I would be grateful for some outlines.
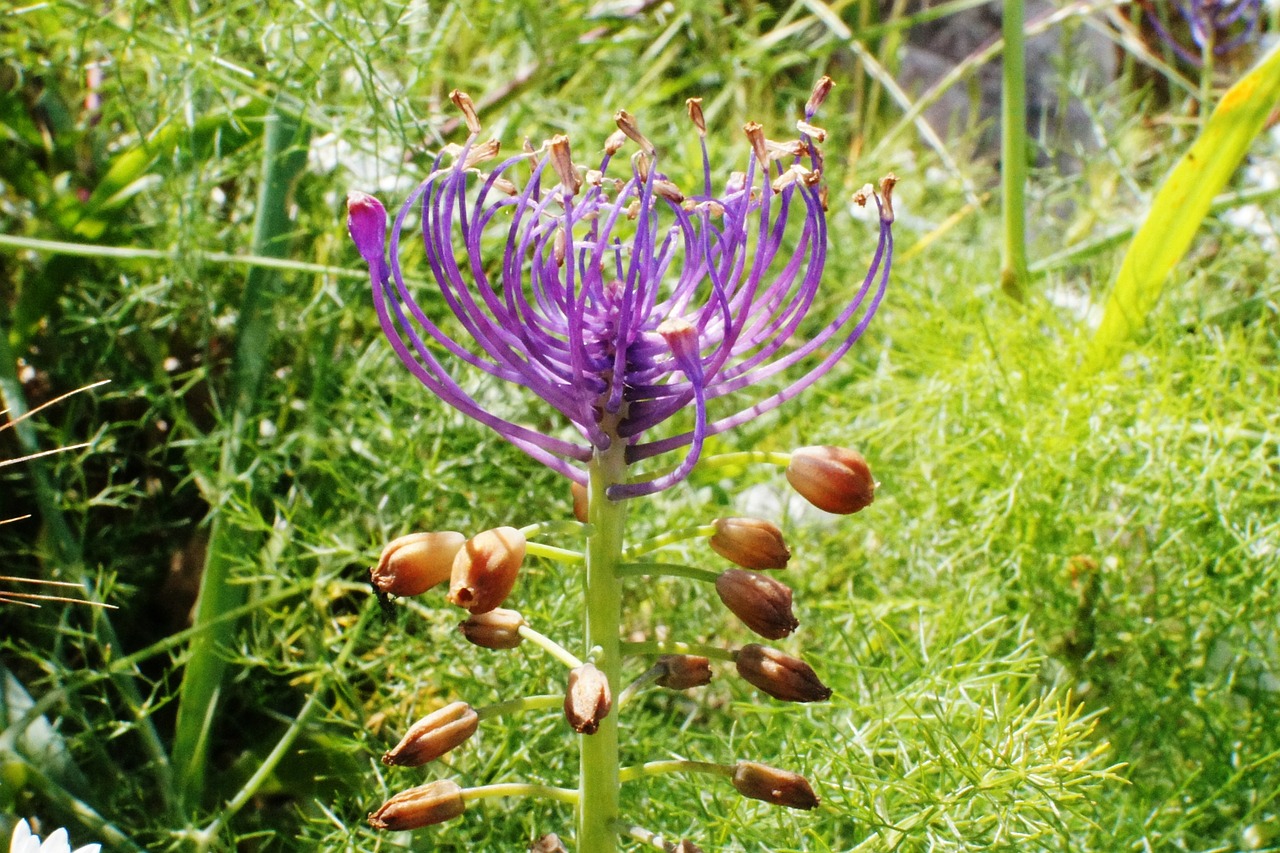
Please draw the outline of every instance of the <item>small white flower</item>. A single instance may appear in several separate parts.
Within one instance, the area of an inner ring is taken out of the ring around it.
[[[99,853],[101,845],[96,843],[85,845],[72,851],[70,847],[68,832],[61,828],[54,831],[42,844],[39,837],[33,834],[25,818],[17,824],[10,842],[9,853]]]

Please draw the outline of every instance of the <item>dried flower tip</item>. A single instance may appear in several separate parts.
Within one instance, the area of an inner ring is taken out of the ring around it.
[[[570,487],[572,500],[574,517],[580,522],[584,524],[588,523],[589,517],[588,491],[586,487],[580,484],[575,481],[571,481]]]
[[[485,142],[471,147],[462,165],[462,169],[466,170],[471,169],[481,163],[487,162],[497,158],[500,148],[500,142],[496,137]]]
[[[571,158],[570,142],[567,136],[561,134],[553,137],[549,142],[551,164],[558,176],[563,189],[567,196],[572,196],[577,193],[581,185],[581,180]]]
[[[814,173],[810,170],[799,164],[793,164],[780,175],[771,183],[771,187],[774,192],[779,192],[799,180],[810,186],[810,178],[815,177]]]
[[[615,121],[621,131],[640,146],[641,150],[651,156],[656,155],[656,149],[653,145],[639,130],[635,117],[624,110],[619,110],[614,116]]]
[[[751,684],[766,693],[782,701],[805,702],[825,701],[831,696],[832,690],[822,683],[812,668],[802,661],[774,649],[755,644],[750,644],[740,649],[735,656],[735,664],[739,675]]]
[[[731,780],[734,787],[742,796],[790,808],[808,810],[816,808],[820,802],[808,781],[801,775],[754,762],[740,761],[735,765]]]
[[[607,716],[611,708],[612,700],[610,688],[605,674],[592,664],[588,663],[570,672],[564,706],[565,717],[571,726],[577,733],[591,735],[597,731],[601,720]]]
[[[601,187],[603,184],[604,177],[602,172],[597,169],[591,169],[586,171],[585,182],[589,185],[595,187]]]
[[[649,174],[649,159],[644,153],[637,153],[632,159],[634,170],[639,181],[644,182],[648,180]]]
[[[881,219],[886,222],[893,222],[895,218],[892,203],[892,192],[898,180],[895,174],[891,173],[882,178],[880,187],[882,206]]]
[[[782,142],[766,139],[766,144],[771,156],[786,157],[800,157],[809,153],[810,149],[808,145],[800,140],[789,140]]]
[[[655,683],[664,688],[675,690],[684,690],[709,684],[712,678],[712,674],[708,658],[694,655],[663,655],[654,664],[662,670],[662,674],[655,679]]]
[[[549,833],[534,841],[529,848],[529,853],[568,853],[567,848],[563,844],[560,838],[554,833]]]
[[[699,350],[699,337],[697,329],[692,325],[680,317],[669,317],[660,324],[656,330],[657,334],[662,337],[677,359],[692,360],[697,358]]]
[[[472,99],[465,93],[455,89],[449,93],[450,100],[460,109],[464,116],[469,133],[473,135],[479,133],[481,126]]]
[[[634,200],[627,206],[626,215],[629,220],[635,220],[639,215],[641,208],[641,204],[639,200]]]
[[[706,124],[702,109],[703,98],[690,98],[686,100],[686,105],[689,117],[700,135],[705,137],[706,133]]]
[[[611,156],[617,153],[625,144],[627,136],[622,130],[616,130],[607,137],[604,147],[605,153]]]
[[[751,144],[757,160],[763,165],[767,165],[769,161],[769,153],[762,127],[758,122],[751,121],[743,125],[743,129]]]
[[[526,550],[526,539],[519,530],[509,527],[501,527],[479,533],[466,542],[457,553],[452,566],[450,590],[448,596],[450,603],[463,607],[473,614],[485,613],[500,606],[513,587]]]
[[[806,118],[811,118],[823,104],[834,85],[834,81],[829,77],[824,75],[815,85],[808,100],[807,101],[804,110]]]
[[[777,525],[762,519],[750,518],[724,518],[713,520],[714,533],[709,540],[709,545],[717,554],[744,568],[760,570],[785,568],[790,556],[790,552]]]
[[[706,211],[711,218],[722,218],[725,211],[724,205],[716,201],[712,200],[697,204],[698,208]]]
[[[798,120],[796,124],[797,129],[800,133],[810,137],[819,143],[826,142],[827,131],[823,128],[815,126],[803,120]]]
[[[509,196],[516,196],[519,192],[517,185],[512,181],[502,177],[494,179],[492,184],[494,188]]]
[[[387,219],[385,208],[376,198],[363,192],[353,191],[348,194],[347,200],[349,233],[362,259],[367,263],[381,265],[383,261],[386,241]]]
[[[825,212],[829,210],[829,194],[826,185],[822,185],[819,189],[819,200],[822,210]]]
[[[852,197],[852,201],[860,207],[865,207],[867,203],[874,195],[874,189],[869,182],[855,192]]]
[[[792,610],[793,595],[790,588],[774,579],[758,573],[739,569],[731,569],[718,576],[715,584],[718,595],[729,610],[739,617],[748,628],[766,639],[777,640],[789,635],[800,625]]]
[[[679,204],[684,201],[685,197],[675,183],[664,179],[654,180],[653,189],[654,194],[658,196],[674,203]]]
[[[497,650],[505,650],[517,647],[524,641],[519,629],[527,624],[520,613],[511,609],[496,608],[484,613],[473,615],[459,624],[460,631],[468,641],[480,647]]]
[[[454,702],[415,722],[397,745],[382,756],[383,764],[398,766],[418,766],[435,760],[469,739],[477,730],[479,719],[472,707],[464,702]]]
[[[448,821],[463,814],[465,807],[461,789],[454,781],[440,780],[404,791],[393,796],[376,811],[368,816],[368,823],[376,829],[395,831],[411,830]]]
[[[553,241],[553,257],[557,266],[563,267],[566,255],[566,235],[563,227],[557,227],[554,234]]]
[[[383,550],[377,565],[371,569],[371,581],[381,593],[403,597],[419,595],[432,587],[449,579],[454,560],[466,540],[462,533],[451,531],[412,533],[393,540]]]
[[[850,514],[858,512],[874,502],[876,484],[865,458],[855,450],[833,446],[810,446],[794,451],[785,473],[787,480],[798,493],[817,508],[836,514]]]

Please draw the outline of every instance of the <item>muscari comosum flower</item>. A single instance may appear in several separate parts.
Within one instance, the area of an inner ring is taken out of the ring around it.
[[[1180,0],[1169,5],[1177,11],[1188,28],[1195,50],[1191,50],[1166,24],[1152,0],[1144,0],[1143,4],[1147,17],[1156,33],[1182,60],[1193,65],[1202,65],[1202,52],[1207,49],[1217,56],[1225,55],[1258,36],[1260,31],[1260,18],[1262,11],[1262,0]]]
[[[815,301],[827,256],[827,196],[822,181],[821,129],[809,124],[831,85],[824,77],[807,104],[797,139],[776,144],[753,122],[743,127],[750,143],[746,168],[715,190],[699,101],[688,105],[702,145],[702,186],[679,189],[660,168],[660,155],[625,111],[614,116],[620,130],[610,137],[596,169],[574,164],[566,136],[497,162],[498,141],[483,142],[471,99],[458,92],[451,96],[467,117],[469,139],[440,153],[429,176],[412,192],[392,224],[387,258],[386,211],[374,197],[354,192],[348,201],[350,234],[369,267],[378,319],[401,360],[438,397],[576,483],[584,483],[591,454],[625,441],[628,464],[687,447],[683,462],[648,480],[613,485],[607,494],[613,501],[653,493],[680,481],[692,470],[708,437],[743,423],[793,398],[830,370],[862,334],[881,300],[890,274],[893,177],[854,196],[858,204],[875,203],[881,221],[875,253],[863,281],[848,287],[848,303],[826,326],[801,343],[792,342]],[[547,434],[495,414],[459,384],[446,360],[469,365],[499,379],[533,390],[576,428],[580,440]],[[432,317],[411,291],[400,262],[402,236],[412,216],[418,216],[427,261],[441,299],[457,320]],[[787,385],[760,400],[748,392],[785,371],[808,367]],[[687,407],[693,407],[693,429],[655,437],[652,432]],[[615,178],[609,173],[629,139],[637,148]],[[714,418],[710,409],[723,398],[734,402]]]

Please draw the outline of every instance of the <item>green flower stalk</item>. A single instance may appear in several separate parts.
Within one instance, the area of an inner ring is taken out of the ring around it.
[[[885,294],[892,259],[892,176],[855,194],[854,202],[879,210],[876,244],[867,273],[843,309],[807,340],[795,340],[818,293],[827,252],[827,197],[820,144],[826,132],[811,123],[833,84],[822,77],[796,125],[797,138],[778,143],[748,122],[745,168],[716,190],[699,100],[687,104],[704,155],[701,186],[679,187],[661,170],[662,156],[631,115],[621,110],[598,164],[581,165],[564,135],[500,161],[498,141],[480,139],[481,123],[469,96],[451,94],[466,120],[468,140],[440,152],[427,179],[412,192],[389,229],[385,208],[373,197],[354,191],[348,201],[350,235],[368,267],[378,319],[399,359],[437,398],[483,424],[573,484],[574,514],[588,534],[582,554],[525,541],[558,527],[497,528],[463,541],[460,534],[413,534],[390,545],[371,577],[382,595],[421,594],[444,580],[442,566],[449,564],[449,601],[472,614],[460,627],[467,640],[487,648],[521,654],[547,653],[567,667],[563,712],[580,745],[577,789],[519,783],[464,789],[440,780],[395,795],[369,819],[377,828],[410,829],[460,816],[465,802],[489,796],[539,796],[574,805],[578,853],[611,853],[634,828],[620,812],[619,790],[625,778],[619,763],[619,714],[632,692],[646,684],[688,690],[711,681],[710,659],[733,660],[746,681],[777,697],[804,703],[831,695],[804,662],[755,645],[733,650],[680,646],[624,689],[623,654],[648,654],[649,644],[622,645],[623,581],[648,569],[713,584],[725,606],[761,636],[777,640],[796,629],[789,587],[747,569],[784,570],[791,555],[776,525],[762,519],[726,518],[696,529],[715,552],[743,567],[726,572],[621,562],[690,537],[677,533],[659,537],[651,548],[626,541],[628,505],[681,483],[699,463],[706,439],[775,408],[805,390],[833,367],[862,335]],[[584,564],[582,649],[578,655],[504,605],[527,555]],[[801,494],[826,510],[853,512],[869,503],[873,484],[858,454],[831,447],[836,456],[796,462]],[[432,760],[462,742],[488,717],[458,702],[417,723],[393,753],[410,765]],[[459,375],[469,370],[521,386],[560,415],[564,426],[541,432],[491,411],[467,391]],[[714,764],[746,796],[797,808],[811,808],[818,800],[796,774],[742,762],[742,773]],[[415,297],[400,266],[401,238],[411,214],[417,218],[436,293],[429,303]],[[635,463],[682,450],[683,455],[665,468],[637,475]],[[517,712],[544,709],[546,696],[501,702]],[[773,394],[752,396],[753,390],[781,375],[791,377]],[[673,431],[665,425],[688,410],[693,428]],[[702,773],[711,765],[684,761],[673,768]],[[445,305],[452,316],[432,317],[427,305]],[[786,465],[791,456],[775,453],[764,460]],[[503,244],[502,255],[488,258],[485,248]]]

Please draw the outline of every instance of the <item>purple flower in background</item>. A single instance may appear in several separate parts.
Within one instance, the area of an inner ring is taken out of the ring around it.
[[[743,127],[750,144],[746,167],[715,191],[699,100],[689,101],[689,112],[702,140],[703,184],[692,192],[680,188],[659,169],[659,154],[626,112],[615,115],[619,130],[607,140],[598,167],[576,165],[565,136],[497,162],[498,141],[481,142],[475,110],[467,95],[452,93],[471,131],[465,145],[445,148],[427,179],[410,195],[391,226],[389,262],[386,253],[386,212],[376,199],[358,192],[349,196],[349,229],[360,254],[369,265],[378,318],[396,353],[425,386],[457,410],[490,427],[537,460],[583,484],[591,455],[624,441],[628,463],[687,447],[683,461],[663,475],[610,488],[612,500],[651,494],[680,481],[694,468],[706,438],[747,421],[796,396],[832,368],[864,331],[883,296],[892,263],[892,177],[855,195],[855,202],[876,204],[880,223],[874,256],[863,280],[850,288],[844,310],[804,342],[791,342],[815,301],[827,254],[826,197],[819,149],[826,132],[809,124],[832,84],[824,77],[809,100],[795,140],[774,143],[755,122]],[[463,390],[443,361],[447,359],[531,390],[563,415],[581,438],[568,440],[501,418]],[[438,287],[425,302],[440,316],[432,318],[411,292],[400,265],[402,233],[416,215],[432,278]],[[786,387],[761,399],[749,396],[752,388],[796,366],[808,367]],[[693,429],[652,438],[655,428],[692,406]],[[726,413],[713,418],[708,409],[728,397]],[[620,158],[629,141],[638,151]]]
[[[1170,30],[1150,0],[1144,0],[1143,4],[1147,17],[1158,36],[1184,61],[1197,66],[1203,63],[1203,50],[1208,49],[1216,56],[1224,55],[1255,38],[1259,34],[1262,0],[1178,0],[1170,5],[1177,11],[1188,27],[1195,50],[1190,49],[1177,35]]]

